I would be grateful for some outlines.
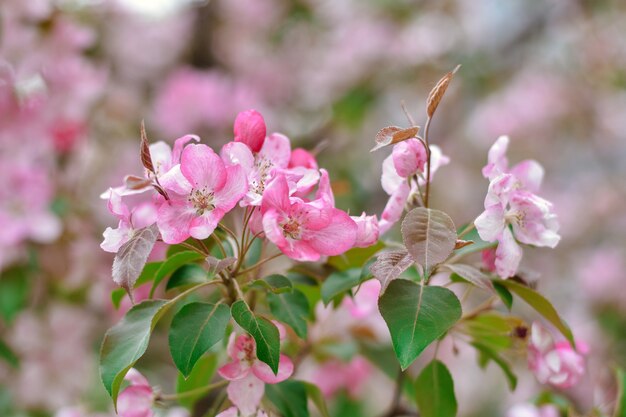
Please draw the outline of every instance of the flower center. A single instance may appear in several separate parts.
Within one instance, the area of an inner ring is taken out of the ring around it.
[[[255,180],[251,183],[253,191],[258,194],[262,194],[265,189],[265,183],[269,176],[270,176],[271,170],[274,165],[269,159],[258,156],[255,162],[255,167],[258,174],[258,180]]]
[[[287,221],[282,224],[283,234],[286,237],[297,240],[300,239],[301,233],[301,226],[299,222],[295,219],[290,216]]]
[[[505,215],[505,219],[508,223],[512,224],[516,224],[520,227],[524,226],[525,213],[521,211],[517,210],[515,211],[510,211]]]
[[[190,194],[188,200],[194,207],[196,210],[196,214],[199,216],[203,215],[205,211],[210,211],[215,208],[214,201],[214,193],[208,191],[206,187],[200,189],[193,189]]]

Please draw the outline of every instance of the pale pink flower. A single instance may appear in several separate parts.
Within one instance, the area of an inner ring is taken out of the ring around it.
[[[285,176],[280,173],[269,185],[263,195],[261,210],[263,217],[263,227],[266,237],[276,245],[284,254],[293,259],[304,261],[317,261],[321,255],[338,255],[353,247],[356,240],[358,228],[355,222],[344,212],[331,206],[323,199],[319,198],[311,202],[306,202],[298,198],[290,199],[289,194],[289,188]]]
[[[322,393],[326,397],[332,397],[340,390],[345,389],[351,397],[355,398],[359,395],[363,385],[371,375],[372,371],[372,367],[366,359],[360,356],[354,357],[350,362],[343,362],[339,360],[332,360],[328,361],[316,368],[312,376],[312,382],[319,387]]]
[[[384,191],[390,196],[379,221],[380,235],[386,233],[401,217],[406,203],[409,197],[418,193],[418,185],[413,181],[409,187],[409,180],[413,175],[418,174],[418,184],[423,187],[426,182],[423,174],[427,168],[425,157],[426,152],[419,140],[415,139],[394,145],[393,153],[384,160],[381,181]],[[431,181],[439,167],[449,164],[449,158],[442,153],[439,147],[432,145],[431,150]]]
[[[485,210],[475,221],[476,229],[483,240],[490,242],[498,241],[495,264],[496,271],[501,277],[505,278],[515,275],[522,257],[522,251],[516,240],[522,243],[536,246],[553,248],[558,244],[560,237],[557,232],[559,227],[557,219],[550,202],[522,188],[517,178],[511,174],[502,174],[491,181],[485,201]]]
[[[257,111],[252,109],[239,113],[237,116],[234,123],[234,138],[235,142],[241,142],[247,145],[253,153],[259,152],[261,149],[265,140],[266,134],[266,125],[263,116]]]
[[[585,372],[585,361],[584,357],[589,351],[588,347],[584,342],[576,341],[576,350],[571,346],[569,342],[564,340],[555,342],[552,336],[541,324],[534,322],[531,329],[530,339],[528,347],[528,365],[541,384],[549,384],[562,389],[569,388],[576,385]]]
[[[131,368],[126,375],[124,379],[128,381],[130,385],[120,392],[117,401],[117,412],[120,417],[152,417],[154,414],[152,410],[152,406],[154,402],[154,393],[147,379],[135,369]]]
[[[153,189],[152,183],[166,174],[173,168],[180,164],[182,152],[185,146],[192,141],[199,142],[200,138],[195,135],[185,135],[175,140],[173,148],[163,141],[159,141],[149,145],[150,156],[155,170],[154,174],[145,169],[143,179],[137,179],[129,180],[129,177],[125,178],[123,185],[111,189],[103,193],[100,197],[107,200],[113,190],[122,196],[139,194]]]
[[[488,153],[488,163],[482,170],[483,176],[491,181],[503,173],[509,173],[515,176],[520,182],[523,187],[534,193],[538,192],[542,182],[544,174],[544,169],[536,160],[526,160],[519,163],[509,170],[509,163],[506,154],[510,140],[508,136],[500,136],[492,146]]]
[[[557,407],[551,404],[548,404],[540,406],[536,406],[528,403],[518,404],[514,406],[507,412],[506,417],[559,417],[560,413]]]
[[[376,243],[379,237],[379,226],[377,217],[375,215],[367,216],[366,213],[362,213],[361,216],[351,216],[352,220],[357,224],[357,235],[354,247],[368,247]]]
[[[204,239],[211,235],[224,215],[234,207],[247,191],[247,184],[244,170],[238,165],[232,165],[226,166],[224,162],[210,147],[200,144],[194,144],[185,147],[182,153],[180,165],[175,166],[161,178],[161,183],[168,193],[170,200],[164,200],[158,210],[157,223],[165,243],[173,244],[182,242],[191,236],[198,239]]]
[[[136,230],[152,225],[156,222],[157,214],[157,209],[153,203],[149,201],[140,203],[131,210],[122,200],[122,196],[111,188],[109,200],[107,206],[109,211],[119,219],[118,227],[115,229],[108,227],[103,233],[104,239],[100,246],[104,250],[108,252],[116,253],[122,245],[128,241],[132,237]]]
[[[268,415],[264,410],[260,409],[256,410],[253,414],[248,415],[244,415],[240,414],[239,410],[234,406],[233,406],[219,413],[216,417],[268,417]]]
[[[247,416],[255,413],[263,396],[265,384],[275,384],[283,381],[290,377],[294,369],[293,363],[286,355],[280,354],[278,372],[276,376],[268,365],[256,358],[256,345],[254,340],[248,333],[237,336],[232,333],[226,350],[232,361],[218,369],[218,373],[224,378],[230,381],[227,390],[228,397],[243,415]]]

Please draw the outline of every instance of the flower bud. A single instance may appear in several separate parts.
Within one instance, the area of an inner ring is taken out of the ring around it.
[[[261,148],[264,142],[266,135],[266,126],[262,115],[257,110],[247,110],[238,114],[234,124],[234,140],[237,142],[243,142],[254,152],[258,152]]]

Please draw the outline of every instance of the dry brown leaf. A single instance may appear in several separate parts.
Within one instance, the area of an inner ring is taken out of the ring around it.
[[[458,65],[453,71],[449,72],[440,79],[432,90],[429,94],[427,101],[427,111],[428,117],[432,118],[449,85],[454,75],[460,67],[460,65]]]
[[[418,126],[414,126],[407,128],[403,128],[396,126],[388,126],[381,129],[377,134],[375,139],[376,141],[376,146],[369,151],[373,152],[383,147],[391,145],[416,137],[419,131],[420,127]]]

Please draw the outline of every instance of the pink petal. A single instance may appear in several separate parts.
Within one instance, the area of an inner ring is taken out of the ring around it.
[[[118,219],[123,220],[127,222],[130,214],[127,205],[122,202],[122,197],[119,193],[112,189],[110,189],[109,199],[107,205],[109,212],[115,215]]]
[[[171,168],[172,164],[172,152],[170,146],[163,141],[159,141],[149,145],[150,154],[152,161],[154,167],[156,172],[159,176]]]
[[[254,168],[254,156],[249,147],[242,143],[238,142],[229,142],[223,146],[220,155],[227,166],[234,165],[240,165],[247,174]]]
[[[166,201],[159,207],[157,218],[157,224],[165,243],[174,244],[180,243],[190,237],[189,230],[191,223],[196,216],[196,212],[193,208],[188,206],[185,201]]]
[[[269,209],[263,216],[262,221],[263,225],[263,229],[268,240],[275,244],[277,247],[282,248],[288,246],[287,240],[284,235],[282,227],[280,226],[280,222],[284,217],[277,211],[273,209]]]
[[[501,174],[506,172],[508,168],[508,161],[506,157],[506,154],[509,143],[509,138],[506,136],[500,136],[492,146],[488,153],[488,164],[483,168],[482,173],[484,177],[491,180]]]
[[[302,148],[295,148],[291,153],[291,155],[288,167],[290,168],[299,167],[303,167],[314,170],[318,170],[318,165],[314,155],[310,152]]]
[[[128,224],[120,221],[117,229],[113,229],[109,226],[103,233],[104,239],[100,246],[104,251],[113,253],[117,253],[120,247],[129,240],[131,236],[133,231]]]
[[[320,178],[318,188],[315,197],[316,200],[321,200],[327,203],[330,207],[334,207],[335,201],[332,189],[330,183],[329,176],[328,172],[324,169],[320,169]]]
[[[357,224],[357,234],[355,243],[355,247],[369,247],[378,241],[379,235],[379,225],[376,215],[368,216],[364,213],[359,217],[351,216],[352,220]]]
[[[213,232],[224,215],[225,213],[220,208],[216,208],[213,210],[207,211],[202,215],[193,218],[189,226],[189,235],[195,238],[202,240],[208,238]]]
[[[288,239],[285,245],[276,245],[284,254],[290,258],[298,261],[307,262],[314,262],[320,260],[320,252],[316,250],[311,246],[309,242],[302,240],[294,240]]]
[[[189,134],[176,139],[173,148],[171,159],[171,165],[179,164],[181,159],[182,153],[184,148],[188,143],[192,141],[199,142],[200,138],[196,135],[191,135]]]
[[[149,226],[155,223],[156,221],[158,210],[154,203],[150,201],[151,202],[144,202],[139,204],[133,208],[130,218],[133,228],[137,229]]]
[[[279,173],[267,186],[264,191],[261,206],[261,212],[264,213],[269,209],[273,209],[282,212],[289,212],[291,205],[289,198],[289,189],[285,176]]]
[[[264,393],[264,385],[266,385],[251,372],[249,375],[241,379],[235,381],[231,381],[227,389],[228,399],[238,408],[242,414],[247,416],[254,413],[259,405]]]
[[[485,241],[490,242],[495,241],[502,232],[505,227],[504,208],[499,204],[494,204],[486,209],[482,214],[478,216],[474,222],[479,236]]]
[[[201,144],[192,144],[184,148],[181,159],[181,172],[195,189],[200,189],[205,188],[209,191],[213,191],[220,190],[224,185],[227,179],[227,174],[223,160],[208,146]]]
[[[279,361],[278,373],[275,375],[269,366],[265,363],[258,360],[255,361],[252,367],[252,372],[262,381],[269,384],[275,384],[283,381],[287,379],[292,375],[294,368],[293,363],[290,358],[285,355],[281,354]]]
[[[544,169],[536,160],[525,160],[513,167],[510,172],[513,175],[522,183],[525,188],[532,192],[538,192],[544,177]]]
[[[410,190],[408,185],[405,180],[398,188],[397,187],[391,195],[381,215],[379,223],[379,234],[381,235],[385,233],[401,218]]]
[[[279,133],[273,133],[266,138],[259,152],[259,156],[264,157],[273,163],[275,167],[282,168],[287,168],[288,166],[291,155],[291,147],[289,138]]]
[[[262,147],[264,143],[266,134],[266,125],[262,115],[257,110],[248,110],[238,114],[234,124],[234,133],[235,141],[244,143],[254,152],[258,152]]]
[[[150,387],[150,383],[149,382],[139,371],[134,368],[131,368],[126,374],[123,378],[131,383],[131,385],[138,386],[145,386]]]
[[[224,212],[228,212],[238,203],[248,190],[248,183],[246,174],[241,166],[235,165],[226,167],[227,179],[223,188],[215,193],[215,205]]]
[[[403,184],[406,184],[406,179],[400,176],[397,172],[395,168],[392,155],[389,155],[383,162],[382,168],[383,170],[381,178],[381,183],[382,187],[387,194],[390,195],[394,194]]]
[[[515,275],[522,257],[522,250],[515,240],[509,228],[504,228],[502,235],[499,239],[499,243],[496,252],[496,259],[495,264],[498,275],[503,278],[507,278]]]
[[[234,406],[233,406],[219,413],[216,417],[238,417],[239,415],[239,410]]]
[[[192,185],[182,173],[180,164],[174,166],[168,171],[159,177],[159,181],[161,185],[168,193],[171,192],[181,196],[186,196],[190,193],[192,189]]]
[[[219,375],[228,380],[232,381],[241,379],[245,377],[249,374],[250,367],[247,362],[243,361],[233,361],[219,368],[218,371]]]
[[[356,240],[358,226],[345,212],[338,209],[331,209],[332,217],[329,225],[320,230],[311,231],[305,230],[302,237],[310,244],[312,248],[321,254],[332,256],[341,254],[353,247]]]
[[[328,226],[332,219],[334,209],[327,207],[324,203],[322,208],[317,207],[311,203],[295,203],[291,209],[290,216],[300,220],[302,227],[308,230],[320,230]]]
[[[153,403],[153,393],[151,388],[140,385],[135,386],[131,385],[123,390],[119,395],[117,401],[117,412],[120,417],[152,417],[153,415],[152,407]]]

